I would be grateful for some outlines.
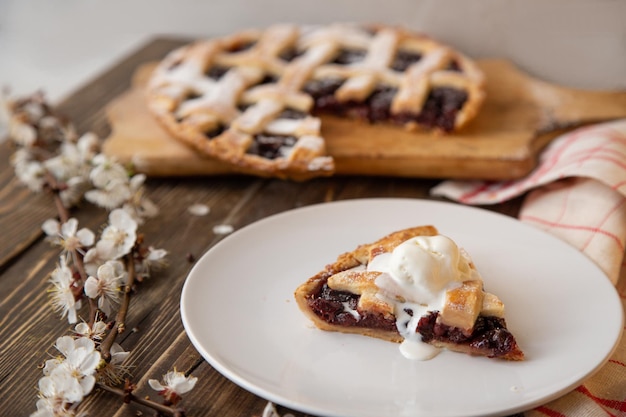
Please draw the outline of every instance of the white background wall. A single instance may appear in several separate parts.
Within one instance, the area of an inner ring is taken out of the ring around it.
[[[0,85],[10,87],[15,94],[28,93],[40,88],[45,90],[51,100],[58,100],[155,35],[188,35],[200,37],[227,33],[244,27],[263,27],[276,22],[319,23],[338,21],[366,21],[398,24],[427,32],[475,57],[502,57],[511,59],[527,72],[549,81],[580,88],[597,89],[626,89],[626,0],[285,0],[0,0]]]

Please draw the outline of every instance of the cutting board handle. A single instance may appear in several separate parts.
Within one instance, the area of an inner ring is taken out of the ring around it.
[[[626,118],[626,91],[594,91],[569,88],[544,82],[540,80],[532,80],[532,90],[538,101],[543,104],[549,119],[558,128],[580,125],[617,119]]]
[[[530,76],[508,60],[500,59],[486,59],[480,61],[480,65],[489,76],[487,80],[488,88],[488,93],[496,93],[492,87],[496,85],[498,89],[505,89],[509,92],[508,96],[515,97],[516,113],[521,114],[525,112],[534,114],[536,118],[529,118],[530,128],[538,133],[544,133],[568,127],[622,118],[626,118],[626,90],[620,91],[594,91],[571,88],[548,82]],[[510,105],[510,101],[497,104]]]

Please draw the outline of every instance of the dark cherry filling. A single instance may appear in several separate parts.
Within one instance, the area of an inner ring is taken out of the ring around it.
[[[428,314],[420,318],[417,329],[422,336],[423,342],[429,342],[433,340],[444,342],[450,342],[456,344],[467,344],[473,348],[482,350],[488,352],[488,356],[493,357],[497,357],[505,355],[516,349],[517,345],[515,338],[506,328],[504,319],[491,316],[479,316],[475,324],[474,329],[471,335],[467,336],[458,328],[451,327],[441,323],[437,323],[437,318],[439,313],[435,311]]]
[[[259,82],[255,84],[255,86],[258,85],[274,83],[276,83],[278,79],[277,78],[277,77],[271,74],[266,74]]]
[[[421,60],[422,56],[420,53],[411,51],[399,50],[393,60],[391,64],[391,68],[397,71],[402,72],[406,71],[409,66]],[[463,72],[457,60],[451,60],[445,69],[450,71]]]
[[[182,101],[187,101],[195,99],[201,96],[195,92],[191,91],[187,93],[187,94]],[[176,119],[178,123],[182,123],[184,119],[184,117],[176,117]]]
[[[315,108],[324,112],[331,112],[339,110],[340,105],[334,96],[337,89],[343,84],[344,80],[337,78],[324,78],[326,79],[312,80],[307,82],[303,87],[303,91],[311,96],[315,102]]]
[[[382,329],[389,331],[397,331],[395,320],[379,315],[359,312],[360,316],[358,320],[351,313],[347,311],[343,303],[345,303],[349,309],[356,310],[360,296],[355,294],[330,289],[325,283],[320,289],[319,292],[309,299],[309,305],[316,314],[328,323],[346,326],[351,326]]]
[[[218,80],[231,68],[220,66],[211,66],[205,73],[208,77],[214,80]]]
[[[397,90],[393,88],[380,86],[363,102],[339,102],[334,95],[336,91],[345,81],[336,77],[317,80],[311,80],[304,85],[303,91],[312,96],[315,102],[315,110],[320,112],[352,117],[372,122],[387,121],[402,125],[413,121],[426,128],[438,128],[444,131],[449,132],[453,130],[457,114],[467,100],[467,93],[461,90],[445,87],[438,87],[431,90],[420,114],[391,114],[390,107]],[[421,53],[403,50],[399,50],[392,61],[391,68],[400,72],[404,71],[411,65],[422,59]],[[365,50],[344,49],[339,51],[333,62],[337,64],[346,65],[363,60],[366,54]],[[446,69],[454,71],[461,71],[458,62],[452,60]]]
[[[285,108],[282,112],[278,114],[277,118],[280,119],[300,119],[304,118],[308,115],[307,114],[298,110],[293,109],[289,108]]]
[[[421,113],[415,116],[415,120],[421,125],[431,127],[438,127],[448,132],[453,130],[457,112],[460,110],[467,99],[467,92],[456,89],[447,87],[440,87],[431,90]]]
[[[406,70],[409,66],[421,60],[422,56],[420,53],[410,51],[402,50],[398,50],[391,64],[391,68],[396,71],[402,72]]]
[[[248,108],[252,106],[252,104],[245,104],[241,103],[240,105],[239,103],[237,107],[240,112],[243,112]]]
[[[486,352],[489,357],[499,357],[517,349],[517,344],[515,338],[506,328],[504,319],[491,316],[478,316],[472,335],[466,336],[460,329],[436,322],[440,312],[434,311],[422,316],[418,322],[417,331],[421,334],[423,342],[437,341],[468,345],[475,349],[479,349]],[[348,326],[374,328],[397,332],[395,320],[378,315],[361,313],[360,319],[355,318],[346,308],[356,310],[360,296],[352,293],[334,290],[324,283],[317,292],[308,301],[309,305],[318,316],[330,324]],[[412,311],[406,310],[408,314],[412,316]]]
[[[275,159],[281,156],[281,148],[286,147],[291,147],[295,145],[297,138],[292,136],[284,136],[272,135],[258,134],[254,136],[253,144],[248,149],[246,153],[260,156],[269,159]]]
[[[304,53],[303,51],[299,51],[295,48],[290,48],[283,51],[279,54],[279,57],[283,60],[287,62],[291,62],[292,61],[296,58],[300,56]]]
[[[197,93],[193,91],[189,91],[184,99],[184,101],[192,100],[200,97],[200,94]]]
[[[298,110],[290,108],[285,108],[275,117],[278,119],[301,119],[307,117],[307,113],[302,112]],[[239,104],[237,109],[242,112],[246,111],[250,107],[254,104]]]
[[[312,96],[315,101],[315,109],[319,112],[350,116],[371,122],[390,121],[401,124],[413,121],[427,128],[439,128],[447,132],[453,130],[457,114],[467,99],[467,94],[463,91],[446,87],[439,87],[431,90],[420,114],[391,114],[390,109],[391,103],[396,93],[395,89],[387,87],[377,87],[365,102],[340,102],[335,98],[334,94],[344,81],[337,78],[328,78],[330,79],[315,80],[308,82],[304,87],[304,91]]]
[[[306,83],[302,90],[314,98],[316,111],[361,119],[372,123],[388,121],[400,124],[415,122],[427,128],[439,128],[445,131],[453,131],[456,115],[467,99],[466,92],[450,88],[434,88],[430,93],[420,114],[391,114],[390,109],[393,98],[397,92],[395,88],[379,86],[364,102],[351,101],[342,103],[338,101],[334,94],[344,81],[338,77],[318,80],[312,80]],[[281,155],[280,148],[293,146],[297,140],[295,137],[260,134],[254,137],[254,141],[247,153],[261,156],[270,159],[275,159]],[[394,57],[391,68],[397,71],[405,71],[408,67],[422,58],[421,53],[399,50]],[[341,49],[332,62],[336,64],[345,65],[361,61],[365,58],[367,51],[356,49]],[[205,73],[211,79],[220,80],[231,68],[221,66],[212,66]],[[277,118],[298,119],[306,117],[305,113],[291,109],[284,109]],[[290,62],[303,53],[291,47],[280,54],[281,59]],[[232,45],[228,52],[239,52],[251,48],[256,42],[243,42]],[[276,82],[278,78],[268,73],[264,78],[254,85],[259,85]],[[226,127],[220,127],[204,134],[211,139],[223,133]],[[461,71],[458,62],[451,61],[447,70]],[[191,92],[184,100],[190,100],[199,96]],[[351,315],[344,312],[340,316],[350,317],[354,319]],[[381,318],[368,318],[367,320],[384,320]],[[242,105],[238,109],[245,111],[246,106]],[[316,302],[327,304],[329,300]],[[180,64],[178,61],[172,68]],[[344,309],[340,302],[339,306]]]
[[[462,70],[459,64],[456,60],[451,60],[446,69],[450,71],[462,72]]]
[[[271,159],[275,159],[283,155],[280,152],[281,147],[291,147],[295,145],[297,138],[292,136],[286,136],[263,134],[259,134],[254,137],[252,145],[248,148],[247,153],[256,155]],[[277,119],[300,119],[304,118],[308,115],[295,109],[286,108],[278,114]],[[246,107],[240,105],[240,110],[244,111]]]
[[[226,130],[224,126],[222,125],[221,125],[217,127],[217,128],[207,132],[205,132],[205,136],[209,139],[212,139],[220,135]]]

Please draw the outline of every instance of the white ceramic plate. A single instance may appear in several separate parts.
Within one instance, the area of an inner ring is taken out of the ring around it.
[[[614,288],[601,271],[584,255],[556,238],[506,216],[455,204],[411,199],[363,199],[315,205],[278,214],[242,228],[210,249],[195,265],[184,284],[181,301],[182,320],[192,343],[213,367],[240,386],[260,396],[293,409],[318,415],[359,417],[430,416],[461,417],[507,415],[537,406],[568,392],[607,361],[619,340],[623,326],[622,306]],[[467,250],[481,272],[487,290],[500,296],[507,308],[507,322],[527,356],[526,362],[511,362],[474,357],[446,351],[429,361],[411,361],[402,356],[396,344],[362,336],[318,331],[299,310],[292,295],[296,287],[343,253],[398,229],[430,223]]]

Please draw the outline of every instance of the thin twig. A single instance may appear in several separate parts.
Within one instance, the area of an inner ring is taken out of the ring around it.
[[[110,362],[112,356],[111,355],[110,350],[118,334],[118,328],[115,322],[113,326],[107,335],[100,345],[100,350],[102,358],[107,362]]]
[[[46,180],[50,188],[60,221],[62,223],[66,223],[69,219],[69,211],[67,207],[65,207],[59,194],[61,187],[55,178],[51,175],[50,171],[46,171]],[[84,267],[83,256],[75,249],[71,251],[72,258],[77,271],[81,279],[79,285],[81,289],[83,287],[88,277]],[[89,315],[90,319],[89,324],[91,328],[95,321],[97,314],[97,307],[94,299],[87,297],[89,306]]]
[[[53,203],[56,209],[59,222],[64,225],[70,219],[71,209],[64,204],[61,193],[68,190],[68,185],[65,181],[56,179],[52,171],[45,168],[45,161],[55,156],[61,142],[76,143],[78,139],[73,125],[55,113],[47,104],[42,93],[36,93],[26,100],[20,102],[10,103],[11,122],[16,121],[22,125],[29,125],[36,133],[36,140],[29,152],[29,157],[41,163],[44,171],[43,184],[43,190],[52,197]],[[104,341],[100,344],[101,356],[108,362],[112,361],[110,350],[117,336],[125,331],[125,324],[130,302],[132,290],[136,280],[135,257],[139,251],[140,239],[137,239],[135,248],[125,257],[128,276],[128,281],[124,287],[123,299],[112,326]],[[152,409],[160,415],[166,415],[174,417],[184,417],[185,411],[180,407],[168,404],[169,400],[162,404],[151,400],[147,397],[141,398],[133,394],[135,387],[128,379],[123,389],[109,386],[103,383],[97,383],[98,388],[121,397],[124,403],[134,402]],[[78,301],[85,296],[84,287],[89,277],[85,269],[83,253],[73,248],[70,252],[73,263],[73,271],[74,281],[70,289]],[[89,302],[90,316],[89,324],[92,329],[101,312],[98,308],[95,300],[86,296]],[[42,115],[32,115],[26,107],[30,104],[34,104],[39,111],[41,106]],[[76,401],[68,411],[75,411],[80,401]],[[46,127],[37,123],[47,117]],[[52,126],[49,122],[56,119],[57,123]]]
[[[134,255],[134,249],[126,257],[126,262],[128,274],[128,281],[124,288],[124,296],[116,317],[115,323],[103,341],[100,347],[101,354],[104,360],[108,362],[111,360],[110,350],[117,336],[125,331],[125,325],[126,317],[130,303],[132,290],[135,278]]]
[[[130,254],[126,255],[126,261],[128,276],[128,281],[124,288],[124,297],[121,304],[120,308],[117,314],[116,321],[117,321],[118,333],[121,333],[125,331],[125,322],[129,307],[134,283],[136,276],[134,258],[134,254],[135,250],[134,247]]]
[[[81,281],[80,285],[81,289],[81,293],[88,278],[87,274],[85,270],[83,259],[83,255],[74,249],[72,252],[72,256],[76,269],[81,277]],[[89,308],[89,325],[91,329],[95,323],[98,312],[95,299],[87,297]]]
[[[69,218],[69,210],[65,206],[59,194],[62,189],[61,185],[59,183],[53,175],[46,169],[44,174],[49,191],[52,193],[54,202],[58,213],[60,222],[65,223]]]
[[[160,413],[163,413],[175,417],[180,417],[184,416],[184,411],[180,409],[175,409],[148,399],[136,396],[130,392],[117,388],[108,386],[108,385],[100,383],[96,383],[97,387],[108,392],[115,394],[121,397],[126,401],[132,401],[145,406],[151,408]]]

